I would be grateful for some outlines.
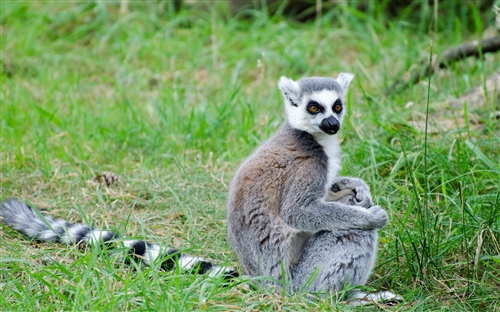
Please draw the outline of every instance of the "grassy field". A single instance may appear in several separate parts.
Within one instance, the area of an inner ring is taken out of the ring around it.
[[[380,231],[379,258],[368,289],[391,289],[405,298],[405,302],[389,309],[405,311],[491,311],[500,309],[500,125],[492,113],[500,110],[497,98],[474,110],[470,103],[459,109],[449,109],[446,103],[480,84],[499,67],[499,53],[460,61],[407,89],[385,96],[383,90],[407,71],[429,61],[430,52],[439,53],[456,44],[480,38],[492,23],[494,13],[481,15],[472,4],[445,3],[452,14],[437,12],[424,5],[417,13],[407,10],[395,17],[386,17],[378,4],[363,13],[343,4],[314,22],[300,23],[255,11],[245,21],[231,17],[219,2],[207,7],[189,7],[175,14],[166,2],[131,2],[127,13],[120,10],[119,2],[83,2],[1,1],[1,198],[16,197],[46,209],[51,215],[174,246],[221,263],[238,265],[226,239],[225,210],[227,187],[237,167],[249,153],[281,125],[284,118],[282,99],[275,82],[283,75],[296,79],[305,76],[335,76],[340,72],[355,73],[348,102],[349,116],[341,133],[344,157],[343,174],[364,178],[371,187],[375,202],[387,209],[391,222]],[[127,311],[258,310],[310,311],[356,309],[330,299],[316,302],[301,294],[287,296],[268,290],[245,291],[237,287],[220,288],[220,281],[137,265],[124,266],[97,250],[31,242],[13,230],[0,225],[0,311],[95,310]],[[104,170],[119,174],[120,183],[109,188],[91,182],[94,176]],[[374,311],[390,307],[373,306]]]

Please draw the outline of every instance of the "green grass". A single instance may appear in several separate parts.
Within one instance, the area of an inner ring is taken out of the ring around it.
[[[432,9],[426,6],[417,15],[409,9],[390,19],[382,13],[383,6],[373,5],[366,14],[345,5],[323,15],[321,20],[302,24],[257,11],[247,20],[232,19],[220,3],[211,8],[190,7],[174,14],[166,2],[131,2],[128,14],[120,16],[119,3],[91,2],[1,2],[1,198],[16,197],[47,209],[50,214],[76,222],[82,221],[183,249],[218,262],[237,265],[226,239],[225,210],[227,186],[240,162],[283,123],[283,102],[275,84],[279,77],[332,76],[344,71],[356,74],[349,96],[349,115],[343,128],[343,174],[364,178],[371,187],[376,202],[387,209],[391,221],[382,231],[377,266],[367,286],[376,289],[391,289],[406,299],[396,310],[433,310],[454,311],[499,309],[500,265],[500,125],[490,114],[499,109],[498,99],[492,99],[480,110],[452,110],[441,104],[480,84],[498,68],[498,53],[453,64],[425,81],[396,94],[382,96],[384,89],[416,64],[429,59],[430,50],[438,54],[452,45],[478,38],[493,18],[480,15],[471,4],[459,6],[448,4],[456,14],[441,13],[436,25]],[[0,229],[0,310],[158,310],[175,311],[208,310],[350,310],[354,308],[328,300],[318,302],[309,300],[306,295],[283,296],[270,290],[244,291],[238,288],[220,288],[220,282],[174,272],[162,272],[143,266],[123,266],[97,250],[30,242],[4,225]],[[107,170],[119,174],[121,183],[108,189],[89,182],[95,174]],[[429,90],[429,137],[411,121],[425,122]],[[452,127],[442,125],[444,120],[451,120]]]

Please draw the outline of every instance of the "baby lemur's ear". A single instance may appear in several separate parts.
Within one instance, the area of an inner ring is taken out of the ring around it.
[[[294,106],[298,106],[300,102],[300,88],[297,82],[293,81],[293,80],[283,76],[278,82],[278,86],[280,90],[281,90],[286,103],[288,104],[288,103]]]
[[[340,73],[337,79],[337,81],[340,85],[342,89],[342,90],[346,90],[350,83],[354,77],[354,75],[349,73]]]

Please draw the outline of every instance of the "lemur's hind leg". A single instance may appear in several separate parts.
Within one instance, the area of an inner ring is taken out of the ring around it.
[[[338,177],[334,179],[325,200],[330,201],[337,201],[348,205],[359,206],[369,208],[373,205],[371,194],[369,187],[364,181],[358,178],[348,177]],[[353,291],[349,293],[350,305],[363,305],[374,301],[378,302],[385,301],[403,301],[402,297],[388,291],[384,291],[373,293],[365,293],[361,291]],[[373,241],[374,248],[371,260],[372,262],[366,277],[367,279],[370,274],[376,254],[377,236],[377,231],[369,231],[366,235],[367,242],[370,243],[371,232],[374,232]],[[367,281],[360,283],[356,283],[356,278],[350,282],[350,285],[359,285],[363,284]],[[331,233],[337,240],[340,233]],[[335,250],[331,252],[334,254]]]
[[[350,230],[348,231],[324,231],[316,233],[307,243],[301,256],[298,262],[292,269],[293,286],[296,291],[302,291],[326,294],[340,291],[345,287],[349,285],[353,286],[365,284],[371,273],[376,255],[377,238],[377,234],[376,230]]]
[[[347,230],[345,231],[324,231],[316,233],[307,243],[299,260],[292,270],[294,289],[316,292],[338,292],[348,285],[355,286],[365,284],[372,270],[376,255],[377,239],[377,230]],[[339,177],[334,180],[326,199],[328,201],[337,201],[349,205],[369,208],[373,206],[369,187],[363,180],[349,177]]]
[[[298,290],[303,290],[315,292],[338,292],[348,285],[355,286],[364,284],[370,275],[376,257],[377,239],[377,230],[347,230],[345,231],[324,231],[316,233],[307,243],[299,260],[292,271],[294,288]],[[362,180],[357,178],[343,177],[337,177],[333,183],[325,200],[330,201],[337,201],[349,205],[369,208],[373,206],[369,186]]]

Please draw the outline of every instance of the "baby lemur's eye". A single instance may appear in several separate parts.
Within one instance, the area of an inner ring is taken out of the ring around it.
[[[334,112],[339,113],[342,111],[342,103],[340,99],[338,99],[334,102],[333,106],[333,110]]]
[[[320,112],[320,108],[318,103],[314,101],[310,101],[307,106],[307,108],[308,112],[312,114],[316,114]]]

